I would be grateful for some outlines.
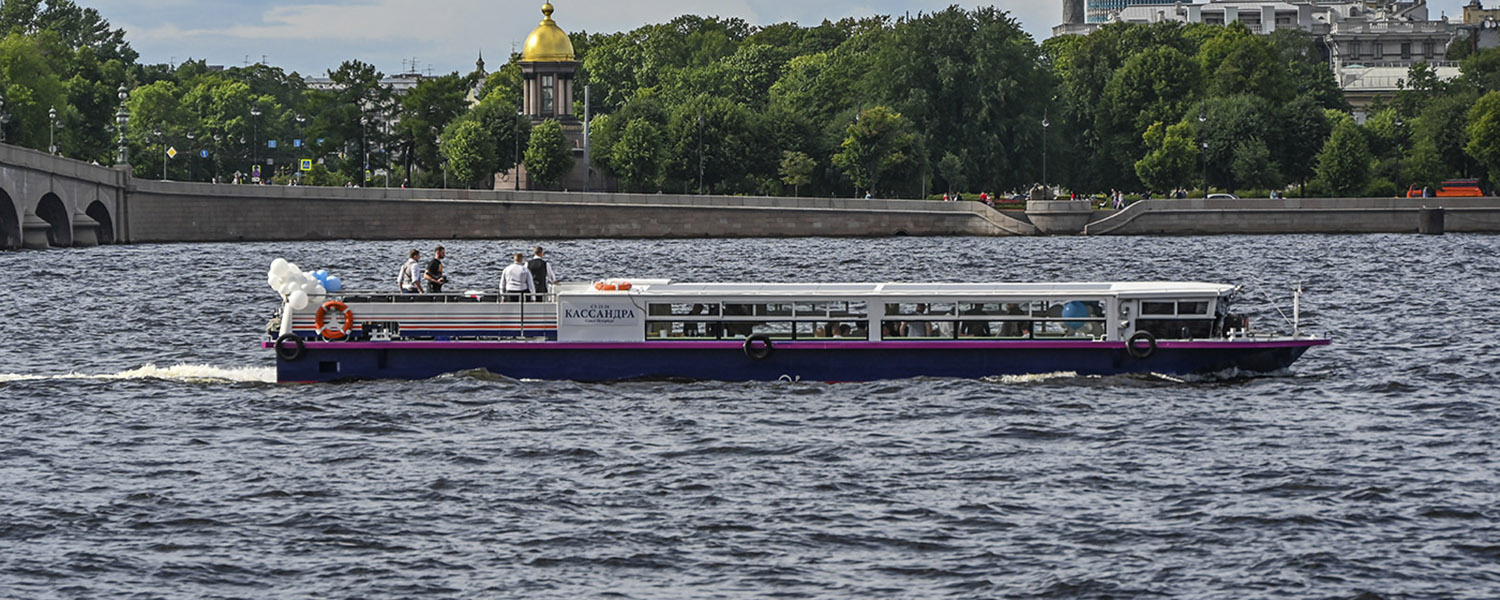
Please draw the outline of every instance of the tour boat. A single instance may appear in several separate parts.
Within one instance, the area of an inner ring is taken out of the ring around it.
[[[316,295],[294,298],[286,295],[261,347],[276,351],[278,381],[303,382],[377,378],[422,379],[455,372],[482,370],[517,379],[600,381],[659,379],[846,382],[919,377],[981,378],[991,376],[1069,372],[1081,375],[1236,373],[1276,372],[1287,368],[1309,348],[1329,344],[1328,338],[1301,333],[1294,320],[1291,334],[1252,330],[1248,318],[1229,310],[1236,286],[1206,283],[1162,282],[1001,283],[679,283],[666,280],[616,280],[591,283],[562,283],[545,295],[521,297],[480,290],[445,295],[316,290]]]

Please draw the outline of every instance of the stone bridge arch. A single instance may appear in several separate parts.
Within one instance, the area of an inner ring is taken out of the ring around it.
[[[16,250],[22,248],[23,240],[21,227],[22,215],[20,208],[14,202],[6,190],[0,188],[0,250]]]
[[[114,220],[107,205],[103,201],[95,200],[86,207],[84,216],[92,220],[95,224],[88,224],[90,229],[96,233],[93,242],[100,244],[111,244],[115,242],[114,233]],[[83,237],[88,233],[75,228],[75,242],[84,243]],[[82,227],[87,219],[79,218],[76,227]]]
[[[27,222],[23,223],[24,233],[24,245],[28,248],[42,249],[50,247],[62,247],[71,246],[73,242],[72,222],[70,212],[62,200],[57,194],[49,192],[38,201],[33,214],[27,216]]]

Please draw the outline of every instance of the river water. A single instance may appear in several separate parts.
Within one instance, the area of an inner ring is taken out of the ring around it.
[[[1334,337],[1283,374],[1189,381],[1149,376],[1090,378],[1063,373],[987,380],[918,379],[857,384],[785,383],[541,383],[466,372],[427,381],[275,385],[270,353],[256,347],[276,299],[264,279],[272,257],[330,269],[352,287],[389,287],[407,248],[431,249],[431,241],[147,245],[0,254],[0,312],[0,598],[69,598],[1476,598],[1500,598],[1499,352],[1488,311],[1500,286],[1500,237],[1472,235],[557,241],[548,249],[565,280],[616,276],[738,281],[1204,280],[1246,285],[1242,301],[1259,326],[1282,327],[1293,285],[1303,284],[1302,326]],[[494,286],[505,257],[530,241],[447,242],[455,288]]]

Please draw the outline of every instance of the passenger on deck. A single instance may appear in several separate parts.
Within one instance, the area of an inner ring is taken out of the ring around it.
[[[402,266],[398,275],[398,288],[403,293],[422,293],[422,266],[420,262],[420,252],[413,248],[409,253],[409,258]]]
[[[551,265],[544,259],[545,251],[541,246],[536,246],[533,257],[527,261],[526,267],[531,274],[538,297],[533,300],[538,301],[543,301],[542,295],[547,294],[552,287],[556,285],[557,279]]]
[[[426,266],[423,275],[423,279],[426,292],[431,293],[442,293],[442,286],[448,282],[448,280],[444,272],[443,260],[446,256],[444,247],[440,245],[435,248],[434,257]]]
[[[533,276],[524,263],[523,254],[518,252],[513,255],[513,263],[503,270],[501,278],[501,290],[505,294],[505,302],[524,302],[527,294],[536,292]]]

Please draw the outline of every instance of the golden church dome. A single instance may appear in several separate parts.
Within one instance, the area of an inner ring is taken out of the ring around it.
[[[521,58],[521,62],[566,62],[575,60],[573,47],[568,36],[551,17],[554,10],[552,5],[549,1],[541,7],[545,17],[527,39]]]

